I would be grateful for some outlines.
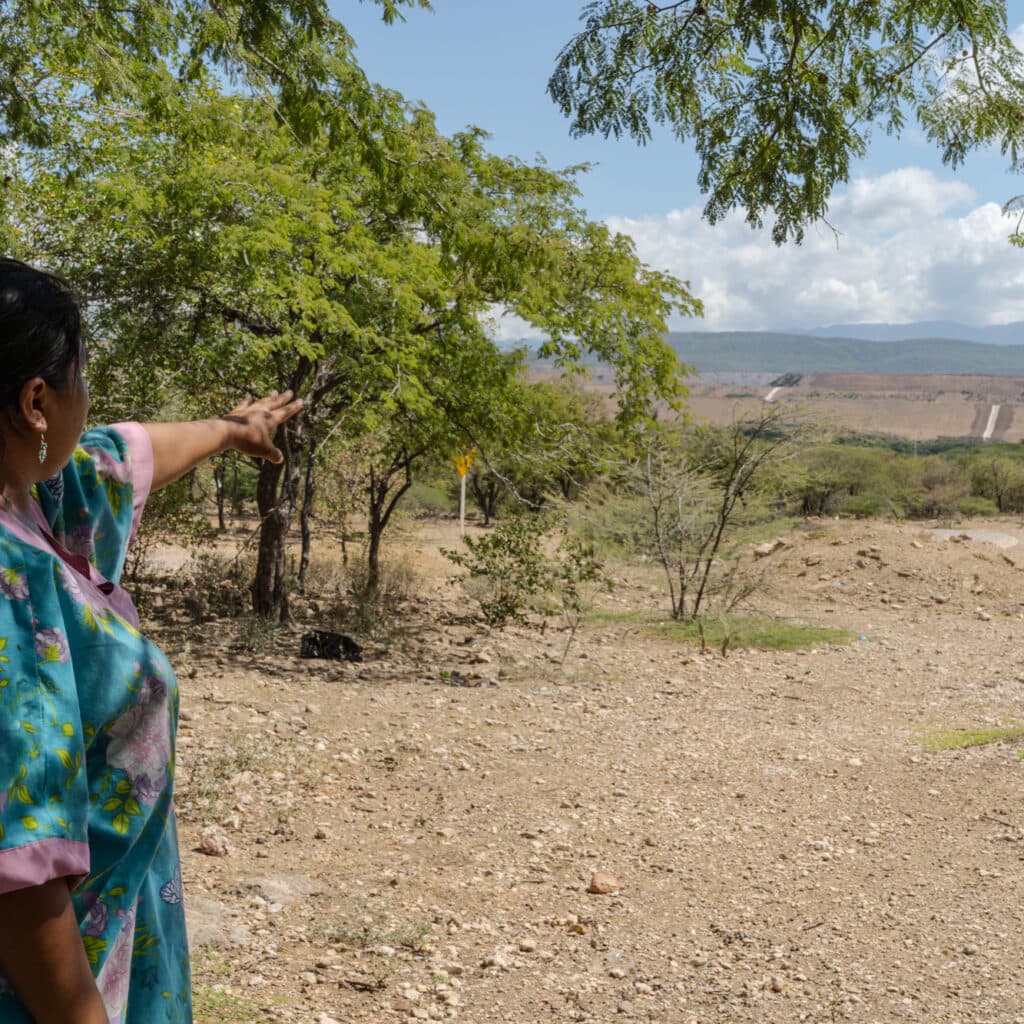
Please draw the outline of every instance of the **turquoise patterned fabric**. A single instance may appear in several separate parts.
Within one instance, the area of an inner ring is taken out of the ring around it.
[[[68,876],[85,948],[112,1023],[151,1024],[191,1021],[189,970],[180,871],[172,801],[178,686],[165,654],[139,633],[137,614],[119,582],[129,541],[149,487],[152,469],[148,435],[136,423],[89,431],[62,475],[59,503],[46,485],[37,488],[37,531],[8,513],[0,514],[0,893]],[[0,1023],[32,1020],[8,983],[0,975]]]

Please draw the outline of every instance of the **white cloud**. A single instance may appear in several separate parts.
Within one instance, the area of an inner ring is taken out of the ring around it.
[[[632,236],[645,263],[689,281],[693,292],[705,302],[705,321],[680,320],[672,325],[678,329],[750,329],[818,326],[838,322],[907,321],[945,319],[985,325],[1024,319],[1024,252],[1009,245],[1007,238],[1016,221],[1003,215],[998,204],[978,201],[975,192],[964,183],[909,166],[874,178],[859,178],[833,200],[828,216],[840,235],[821,225],[808,229],[803,245],[774,246],[767,231],[751,232],[740,211],[713,227],[702,221],[699,206],[642,219],[608,218],[609,227]]]

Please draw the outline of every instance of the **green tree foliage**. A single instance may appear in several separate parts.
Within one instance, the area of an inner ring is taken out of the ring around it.
[[[1014,459],[996,454],[975,459],[971,474],[972,496],[987,499],[993,503],[999,513],[1024,513],[1024,463],[1020,458]]]
[[[902,513],[909,482],[910,462],[889,451],[832,445],[819,445],[800,453],[799,463],[805,472],[802,482],[796,490],[800,503],[799,512],[804,515],[830,515],[862,507],[874,510],[879,514],[896,511]]]
[[[255,591],[260,614],[288,614],[283,542],[298,503],[305,457],[335,431],[351,439],[374,434],[382,440],[367,496],[377,541],[417,462],[517,421],[515,359],[500,355],[482,328],[483,316],[497,304],[519,315],[549,337],[548,353],[569,370],[594,354],[615,369],[620,422],[638,422],[658,398],[678,403],[683,393],[679,363],[663,338],[668,315],[699,308],[682,283],[641,265],[629,241],[588,220],[578,208],[574,175],[489,155],[480,132],[439,136],[430,114],[383,90],[376,91],[385,173],[357,146],[339,148],[323,137],[302,145],[262,104],[202,88],[192,93],[187,110],[156,125],[132,111],[67,112],[62,146],[18,161],[16,200],[6,215],[20,254],[65,271],[83,289],[98,350],[96,370],[112,385],[143,378],[141,400],[171,391],[197,412],[221,411],[240,391],[290,387],[306,396],[305,414],[282,432],[283,465],[263,464],[257,489],[262,539]]]
[[[611,587],[592,545],[567,532],[557,537],[553,522],[541,516],[529,514],[506,519],[492,532],[480,537],[466,537],[464,550],[444,550],[444,555],[469,573],[465,579],[477,582],[476,592],[485,618],[492,625],[501,626],[511,622],[524,622],[529,611],[550,615],[553,606],[544,599],[554,596],[570,631],[566,653],[587,609],[591,589]]]
[[[914,121],[954,166],[973,150],[996,143],[1017,171],[1024,125],[1024,58],[1009,38],[1004,0],[883,0],[861,3],[814,0],[686,0],[658,3],[647,0],[594,0],[584,6],[583,28],[562,50],[549,83],[549,94],[570,119],[573,134],[627,135],[644,144],[658,124],[668,126],[679,139],[693,139],[700,161],[698,184],[707,197],[705,216],[713,223],[740,206],[750,224],[759,228],[770,213],[774,240],[801,239],[807,223],[826,217],[830,192],[849,177],[851,161],[866,154],[872,128],[897,134]]]
[[[608,409],[597,394],[585,392],[577,383],[564,380],[520,383],[507,395],[505,415],[491,422],[488,433],[472,432],[480,454],[469,475],[468,488],[487,526],[504,504],[537,510],[553,500],[572,501],[601,471],[603,453],[616,444],[619,436]]]
[[[101,102],[129,103],[161,121],[187,104],[187,86],[223,76],[235,91],[260,97],[284,121],[296,138],[306,140],[323,133],[336,138],[348,137],[354,127],[368,143],[375,132],[375,106],[369,85],[352,57],[353,39],[321,0],[166,0],[142,0],[128,5],[110,0],[8,0],[0,5],[0,142],[21,141],[34,146],[48,146],[59,139],[68,105],[86,106]],[[401,16],[402,8],[430,6],[428,0],[376,0],[387,22]]]

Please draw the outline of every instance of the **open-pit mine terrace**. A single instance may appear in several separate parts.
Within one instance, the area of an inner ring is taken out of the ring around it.
[[[795,403],[806,417],[840,430],[888,434],[916,441],[944,437],[966,437],[1013,442],[1024,440],[1024,377],[1008,376],[846,373],[790,374],[721,374],[707,374],[691,382],[690,414],[713,423],[728,423],[734,416],[755,413],[766,401]]]

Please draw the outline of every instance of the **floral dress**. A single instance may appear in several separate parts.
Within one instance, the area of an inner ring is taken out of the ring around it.
[[[84,945],[112,1024],[154,1024],[191,1021],[189,970],[180,871],[172,801],[178,686],[165,654],[138,632],[138,616],[127,593],[117,585],[152,479],[152,449],[146,431],[136,423],[89,431],[58,479],[36,488],[33,525],[0,511],[0,894],[66,876]],[[9,984],[0,974],[0,1024],[32,1021]]]

